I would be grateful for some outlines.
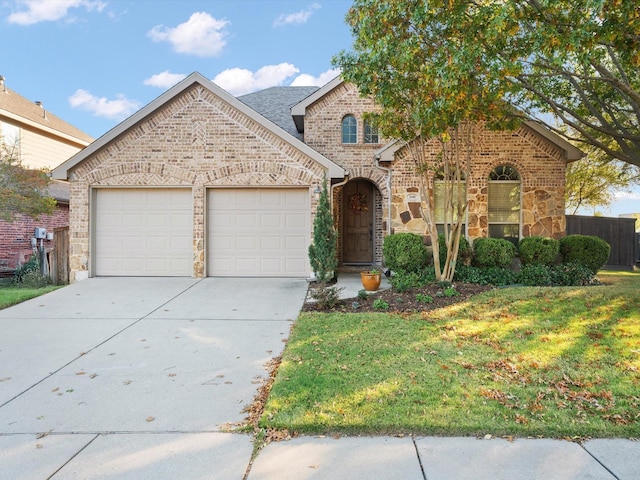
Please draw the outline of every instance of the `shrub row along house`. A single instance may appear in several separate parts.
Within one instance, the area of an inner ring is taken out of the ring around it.
[[[382,238],[393,232],[425,233],[416,167],[400,144],[381,138],[375,128],[364,120],[364,113],[376,109],[372,99],[360,97],[356,87],[337,78],[322,87],[276,87],[236,98],[195,72],[54,170],[53,177],[71,182],[70,237],[71,281],[104,275],[171,276],[310,276],[308,249],[320,187],[325,177],[329,180],[333,214],[339,233],[339,258],[341,265],[382,263]],[[557,136],[530,122],[511,132],[480,131],[468,182],[469,192],[465,234],[470,238],[493,236],[516,239],[533,235],[560,237],[565,234],[564,193],[566,163],[581,158],[581,152]]]
[[[26,168],[50,169],[59,165],[91,143],[94,139],[77,128],[62,120],[46,110],[41,102],[32,102],[7,87],[4,77],[0,76],[0,145],[8,150],[2,154],[10,154]],[[69,204],[69,191],[67,182],[56,181],[51,183],[47,194],[57,200],[56,211],[51,215],[42,215],[37,221],[24,214],[15,214],[11,222],[0,220],[0,272],[11,272],[17,265],[28,259],[32,252],[31,241],[36,227],[41,227],[52,233],[55,228],[68,226]],[[47,249],[53,249],[53,242],[47,241]]]

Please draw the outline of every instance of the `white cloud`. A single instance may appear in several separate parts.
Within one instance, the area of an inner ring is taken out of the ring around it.
[[[291,86],[322,86],[332,80],[340,74],[340,69],[331,69],[322,73],[317,77],[307,74],[302,74],[296,77],[291,84]]]
[[[147,79],[143,81],[144,85],[148,85],[151,86],[165,89],[169,88],[173,86],[185,78],[186,78],[186,74],[172,73],[167,70],[166,71],[153,75]]]
[[[140,108],[140,103],[134,100],[127,99],[123,94],[117,94],[115,100],[109,100],[104,97],[97,97],[85,90],[79,89],[69,98],[69,102],[72,107],[90,112],[97,116],[119,121],[123,120],[132,114]]]
[[[640,200],[640,190],[636,190],[622,191],[615,192],[614,195],[615,200]]]
[[[218,74],[212,81],[232,94],[236,96],[267,88],[284,84],[285,80],[300,72],[294,65],[287,63],[282,63],[277,65],[269,65],[262,67],[255,72],[246,69],[234,68],[226,70]]]
[[[306,23],[316,10],[321,8],[320,4],[314,3],[305,10],[289,14],[281,14],[274,20],[273,25],[274,28],[280,27],[288,25],[298,25]]]
[[[15,5],[25,8],[9,15],[8,22],[20,25],[30,25],[45,21],[55,21],[67,16],[70,9],[83,7],[88,11],[96,11],[100,12],[106,7],[107,3],[97,0],[18,0]]]
[[[163,25],[159,25],[152,28],[146,35],[156,42],[168,41],[172,45],[175,52],[195,55],[201,57],[209,57],[219,55],[226,44],[227,33],[226,28],[231,22],[224,20],[218,20],[205,12],[197,12],[192,14],[188,21],[175,27],[167,27]]]

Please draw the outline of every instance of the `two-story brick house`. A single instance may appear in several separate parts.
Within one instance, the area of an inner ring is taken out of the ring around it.
[[[382,242],[385,235],[402,230],[425,234],[416,170],[402,145],[382,138],[362,117],[376,107],[371,99],[359,97],[356,87],[337,78],[320,89],[301,87],[279,87],[235,98],[195,72],[53,171],[54,177],[71,181],[70,242],[71,280],[97,275],[232,276],[309,276],[308,250],[319,188],[325,176],[330,180],[333,210],[340,236],[340,260],[342,264],[382,263]],[[564,234],[564,188],[566,163],[580,157],[580,151],[535,124],[527,123],[514,132],[482,131],[469,180],[469,204],[466,233],[469,237],[546,235],[558,237]]]
[[[11,152],[23,167],[49,170],[59,165],[92,142],[93,138],[47,110],[42,102],[28,100],[7,86],[4,77],[0,76],[0,144]],[[11,222],[0,220],[0,273],[11,273],[18,263],[25,261],[32,253],[31,241],[35,227],[46,228],[50,233],[56,228],[68,226],[69,200],[69,192],[67,182],[54,181],[51,185],[47,193],[58,201],[54,214],[41,216],[37,221],[24,214],[15,214]],[[46,241],[47,250],[53,249],[53,241]]]

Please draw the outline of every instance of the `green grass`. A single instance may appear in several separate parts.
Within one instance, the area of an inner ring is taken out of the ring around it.
[[[557,437],[640,437],[640,274],[631,272],[604,272],[599,276],[605,286],[554,288],[501,288],[474,297],[469,301],[425,314],[397,315],[386,313],[336,314],[302,313],[294,326],[259,426],[302,433],[476,435],[480,434]]]
[[[27,288],[12,286],[4,286],[0,286],[0,310],[50,292],[61,287],[52,285],[40,288]]]

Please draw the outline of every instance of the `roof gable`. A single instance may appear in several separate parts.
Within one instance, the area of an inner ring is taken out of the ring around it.
[[[343,169],[287,132],[271,121],[197,72],[195,72],[168,90],[127,119],[115,127],[52,171],[53,179],[67,179],[70,170],[129,130],[141,121],[178,96],[197,83],[207,89],[226,103],[290,144],[295,148],[324,166],[328,170],[327,177],[332,178],[343,178],[345,174]]]

